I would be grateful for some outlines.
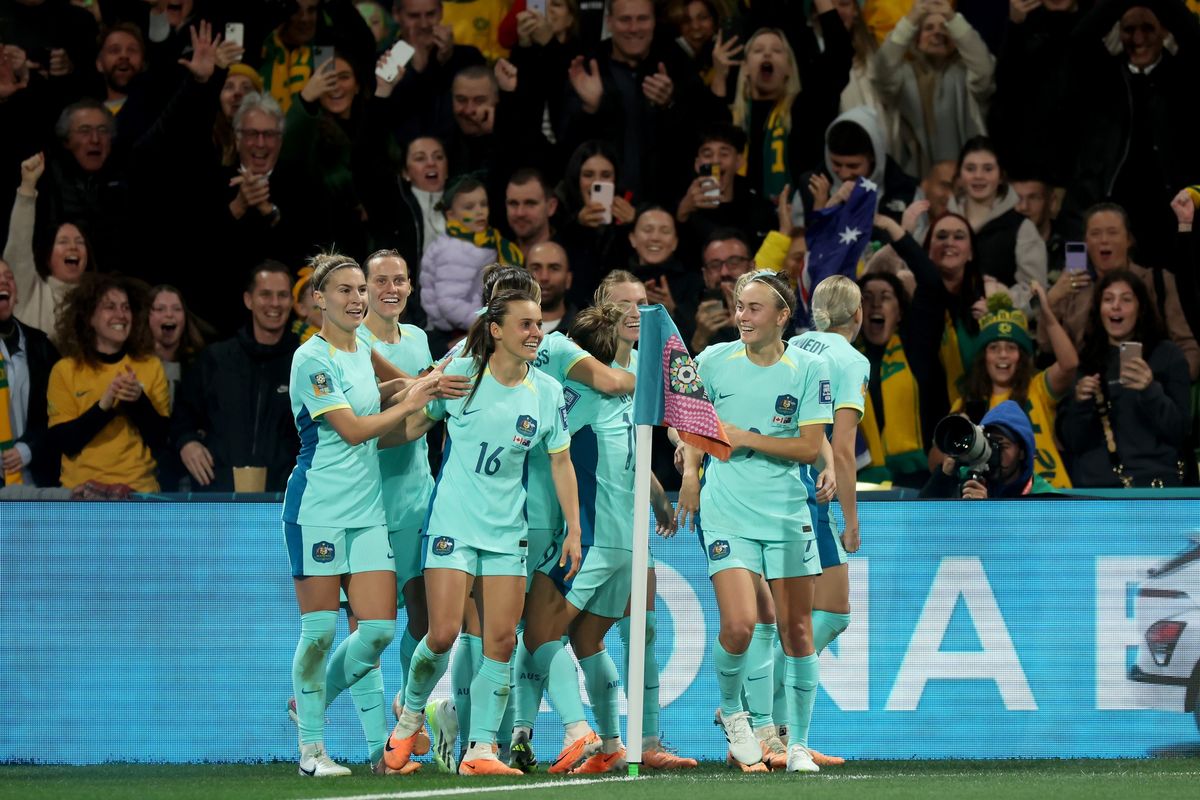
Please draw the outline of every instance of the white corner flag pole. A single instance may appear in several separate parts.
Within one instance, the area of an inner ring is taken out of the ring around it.
[[[647,577],[648,563],[648,542],[650,521],[651,445],[652,425],[637,425],[636,430],[635,490],[630,611],[630,626],[626,693],[627,698],[626,750],[629,776],[638,776],[642,758],[642,719],[643,715]]]

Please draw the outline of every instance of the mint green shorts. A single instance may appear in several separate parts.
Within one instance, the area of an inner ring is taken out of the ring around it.
[[[414,527],[388,531],[389,542],[395,559],[397,586],[398,607],[404,608],[403,588],[411,580],[420,578],[422,574],[421,564],[424,541],[419,527]]]
[[[569,567],[560,567],[557,557],[543,562],[538,569],[550,578],[566,600],[577,609],[599,616],[616,619],[623,617],[629,602],[631,589],[632,551],[586,545],[583,549],[582,565],[576,575],[568,582],[564,580]]]
[[[723,570],[739,568],[761,575],[769,580],[819,575],[822,571],[816,539],[777,541],[760,541],[726,534],[704,533],[701,537],[708,563],[708,572],[710,577]]]
[[[533,576],[539,569],[539,565],[543,562],[551,560],[557,561],[558,554],[561,547],[562,536],[559,530],[543,528],[530,528],[528,532],[528,552],[530,556],[527,560],[527,575],[526,592],[528,593],[532,585]]]
[[[422,569],[454,569],[475,577],[496,576],[512,576],[527,577],[527,561],[528,543],[526,539],[521,540],[517,552],[497,552],[475,547],[447,536],[432,536],[427,534],[423,536],[422,559]]]
[[[304,525],[284,522],[285,540],[294,577],[323,576],[374,571],[395,571],[395,562],[389,542],[386,526],[381,525],[359,528],[339,528]]]

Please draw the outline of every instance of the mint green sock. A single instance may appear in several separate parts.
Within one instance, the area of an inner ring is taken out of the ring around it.
[[[401,670],[401,684],[399,688],[403,690],[411,664],[414,653],[418,645],[418,640],[414,638],[409,628],[406,627],[401,638],[399,647],[399,651]]]
[[[467,633],[461,633],[451,664],[451,691],[459,726],[465,737],[470,728],[472,707],[471,684],[479,670],[482,657],[482,642],[480,638]]]
[[[787,668],[786,682],[791,702],[791,723],[789,727],[789,745],[797,743],[807,748],[809,729],[819,681],[819,656],[815,653],[803,657],[786,656]]]
[[[585,684],[596,722],[598,735],[603,738],[620,736],[618,704],[618,688],[620,684],[616,666],[606,648],[595,654],[579,660],[579,665],[585,679]]]
[[[538,672],[533,662],[533,655],[525,648],[523,624],[518,628],[515,668],[515,694],[509,704],[514,706],[514,726],[532,729],[537,716],[547,677]]]
[[[821,610],[813,610],[812,615],[812,620],[815,652],[819,654],[823,652],[826,646],[848,627],[850,620],[850,614],[837,614]]]
[[[791,718],[788,702],[788,692],[786,688],[786,656],[782,648],[781,643],[777,637],[773,647],[773,674],[772,678],[773,690],[773,710],[772,715],[774,724],[778,727],[788,727]]]
[[[655,647],[657,627],[657,616],[655,611],[646,611],[646,643],[644,659],[644,666],[642,730],[644,737],[659,736],[660,690],[660,674]],[[623,683],[629,692],[628,676],[630,631],[630,617],[624,617],[618,621],[618,629],[625,651]]]
[[[509,698],[509,663],[505,661],[496,661],[485,656],[482,659],[481,667],[471,684],[471,694],[473,707],[468,739],[468,743],[487,744],[495,744],[499,725]]]
[[[446,670],[449,660],[449,653],[435,653],[427,646],[427,636],[419,642],[413,655],[407,680],[405,685],[404,706],[411,711],[423,712],[429,696]]]
[[[743,689],[745,708],[750,713],[751,726],[756,729],[773,724],[774,684],[773,680],[774,654],[773,650],[777,635],[776,624],[757,623],[747,653],[747,665]]]
[[[741,693],[748,660],[748,652],[734,654],[727,652],[718,639],[714,641],[713,652],[714,665],[716,669],[720,696],[720,708],[723,716],[730,716],[743,710],[741,702]]]
[[[292,681],[297,710],[300,741],[304,744],[318,743],[323,741],[325,701],[325,661],[333,639],[338,615],[337,611],[318,611],[301,614],[301,629],[292,664]]]
[[[549,696],[564,725],[568,725],[585,720],[585,714],[579,692],[577,679],[573,684],[565,678],[568,674],[574,679],[574,669],[569,672],[561,669],[555,670],[551,668],[552,662],[559,658],[571,659],[561,640],[553,640],[540,646],[533,654],[534,673],[547,676],[546,685]]]
[[[375,668],[383,651],[394,638],[396,620],[360,620],[356,630],[343,641],[331,656],[326,672],[326,686],[325,699],[326,707],[330,706],[339,695]]]
[[[389,727],[387,723],[382,671],[377,666],[350,687],[350,693],[368,746],[370,763],[374,764],[379,761],[389,734]]]
[[[516,707],[514,674],[517,652],[515,648],[507,664],[507,676],[508,694],[496,734],[496,743],[501,749],[511,746],[513,724]]]

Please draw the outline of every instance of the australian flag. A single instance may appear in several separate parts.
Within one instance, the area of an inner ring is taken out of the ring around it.
[[[858,265],[869,243],[879,198],[878,186],[868,178],[859,178],[845,203],[809,213],[805,235],[808,251],[807,264],[802,275],[801,290],[804,303],[802,327],[812,327],[808,307],[814,289],[823,279],[835,275],[843,275],[856,281]]]
[[[723,428],[694,364],[672,320],[663,305],[639,306],[640,326],[638,347],[637,388],[634,397],[634,422],[638,425],[663,425],[675,428],[683,441],[724,461],[730,457],[731,448]]]

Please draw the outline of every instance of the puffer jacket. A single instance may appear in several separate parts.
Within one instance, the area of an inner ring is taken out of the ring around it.
[[[443,234],[427,246],[421,260],[422,290],[421,301],[427,314],[430,327],[435,330],[448,331],[465,331],[475,318],[482,289],[482,269],[498,259],[495,249],[477,247],[469,242]]]

